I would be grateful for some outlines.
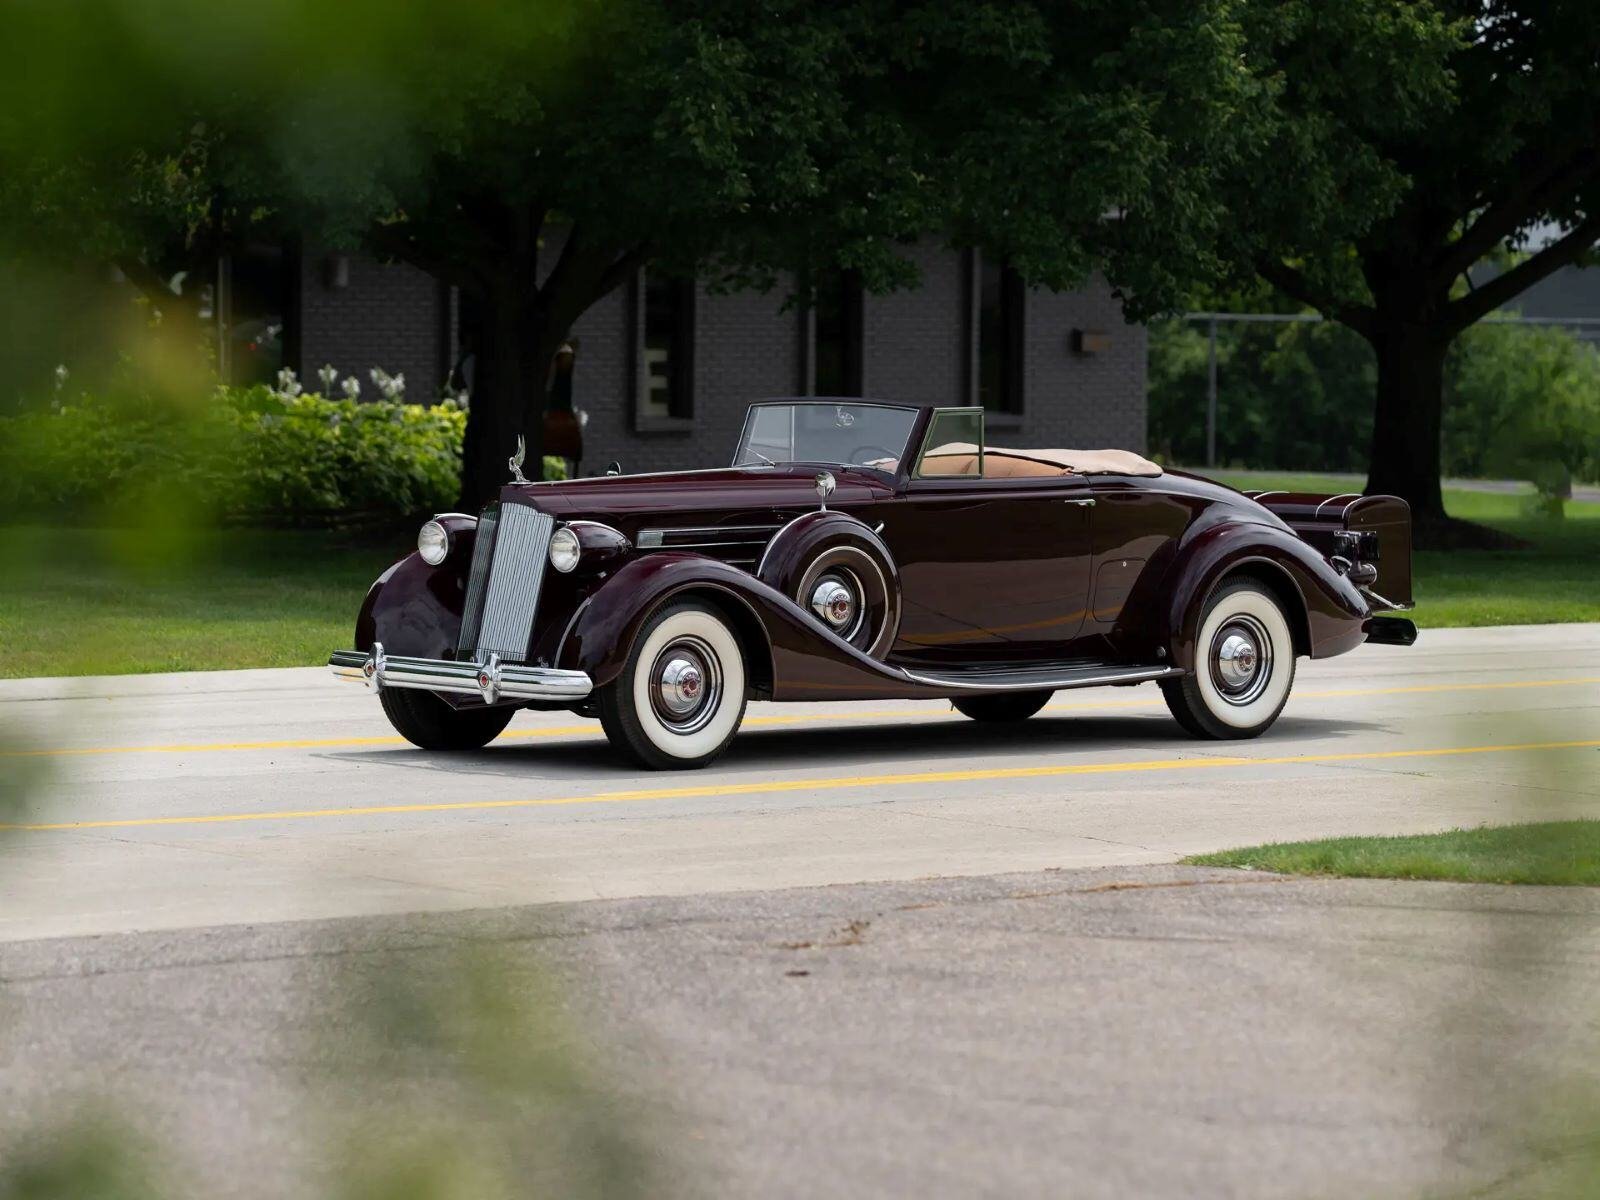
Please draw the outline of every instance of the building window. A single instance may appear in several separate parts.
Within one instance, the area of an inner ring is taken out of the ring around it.
[[[223,336],[218,344],[219,376],[231,383],[244,386],[275,382],[281,367],[299,368],[298,326],[299,256],[297,249],[275,244],[252,244],[219,259],[212,308]],[[183,287],[195,287],[201,281],[185,278]]]
[[[852,270],[823,272],[818,279],[812,311],[812,342],[813,372],[809,394],[820,396],[854,397],[863,395],[863,291],[859,274]]]
[[[975,284],[977,348],[976,379],[978,404],[991,413],[1020,414],[1023,410],[1023,372],[1025,289],[1021,276],[1005,262],[976,255]]]
[[[686,421],[693,417],[693,373],[695,286],[693,278],[681,278],[657,271],[642,274],[641,369],[637,414],[643,423],[665,420]]]

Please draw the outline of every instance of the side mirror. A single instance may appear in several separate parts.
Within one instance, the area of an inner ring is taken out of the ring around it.
[[[826,511],[827,498],[836,491],[836,480],[831,472],[823,471],[815,476],[815,486],[821,502],[821,511]]]

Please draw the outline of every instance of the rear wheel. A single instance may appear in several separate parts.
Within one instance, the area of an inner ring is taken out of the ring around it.
[[[953,703],[956,709],[971,719],[986,723],[1005,723],[1025,720],[1040,711],[1054,694],[1049,690],[965,696],[954,699]]]
[[[598,702],[602,727],[613,745],[639,764],[654,769],[684,769],[705,766],[723,752],[741,722],[746,703],[747,675],[741,644],[723,616],[709,605],[686,601],[664,608],[642,628],[618,678],[603,690]]]
[[[404,738],[422,749],[434,751],[468,751],[482,748],[502,732],[516,711],[509,707],[456,709],[432,693],[418,690],[386,688],[379,693],[382,708],[393,726]]]
[[[1239,739],[1257,736],[1274,723],[1288,698],[1295,672],[1295,650],[1290,627],[1276,599],[1260,584],[1247,579],[1224,585],[1209,602],[1196,642],[1194,671],[1188,676],[1160,681],[1170,712],[1187,731],[1198,737],[1214,739]]]

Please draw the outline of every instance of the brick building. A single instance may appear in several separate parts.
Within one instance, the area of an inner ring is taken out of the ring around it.
[[[835,277],[812,309],[784,308],[784,292],[719,294],[693,282],[643,275],[593,306],[572,331],[578,345],[572,388],[575,405],[587,415],[582,471],[593,474],[615,459],[629,472],[723,464],[731,453],[746,404],[752,399],[794,394],[851,395],[987,407],[991,441],[1001,444],[1145,449],[1146,332],[1124,321],[1120,305],[1101,281],[1069,294],[1025,288],[1008,268],[927,240],[908,251],[922,272],[918,289],[865,296],[848,277]],[[367,377],[372,366],[405,374],[409,398],[435,397],[453,368],[470,383],[470,307],[420,271],[341,255],[286,254],[278,267],[282,300],[280,360],[310,381],[325,362],[363,381],[366,396],[374,394]],[[241,300],[271,307],[271,286],[236,287]],[[274,363],[256,362],[257,375]]]

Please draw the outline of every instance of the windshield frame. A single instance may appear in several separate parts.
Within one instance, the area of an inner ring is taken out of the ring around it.
[[[906,458],[918,441],[924,424],[924,406],[847,397],[801,397],[785,399],[781,398],[751,402],[748,406],[736,444],[732,466],[736,468],[783,466],[796,462],[815,462],[835,466],[872,470],[893,476],[904,475],[906,468]],[[889,472],[861,463],[847,463],[823,459],[794,459],[772,463],[764,461],[741,462],[741,449],[747,445],[747,437],[759,409],[779,407],[797,408],[802,406],[823,407],[877,408],[907,413],[911,418],[904,444],[896,457],[897,465],[895,471]]]

